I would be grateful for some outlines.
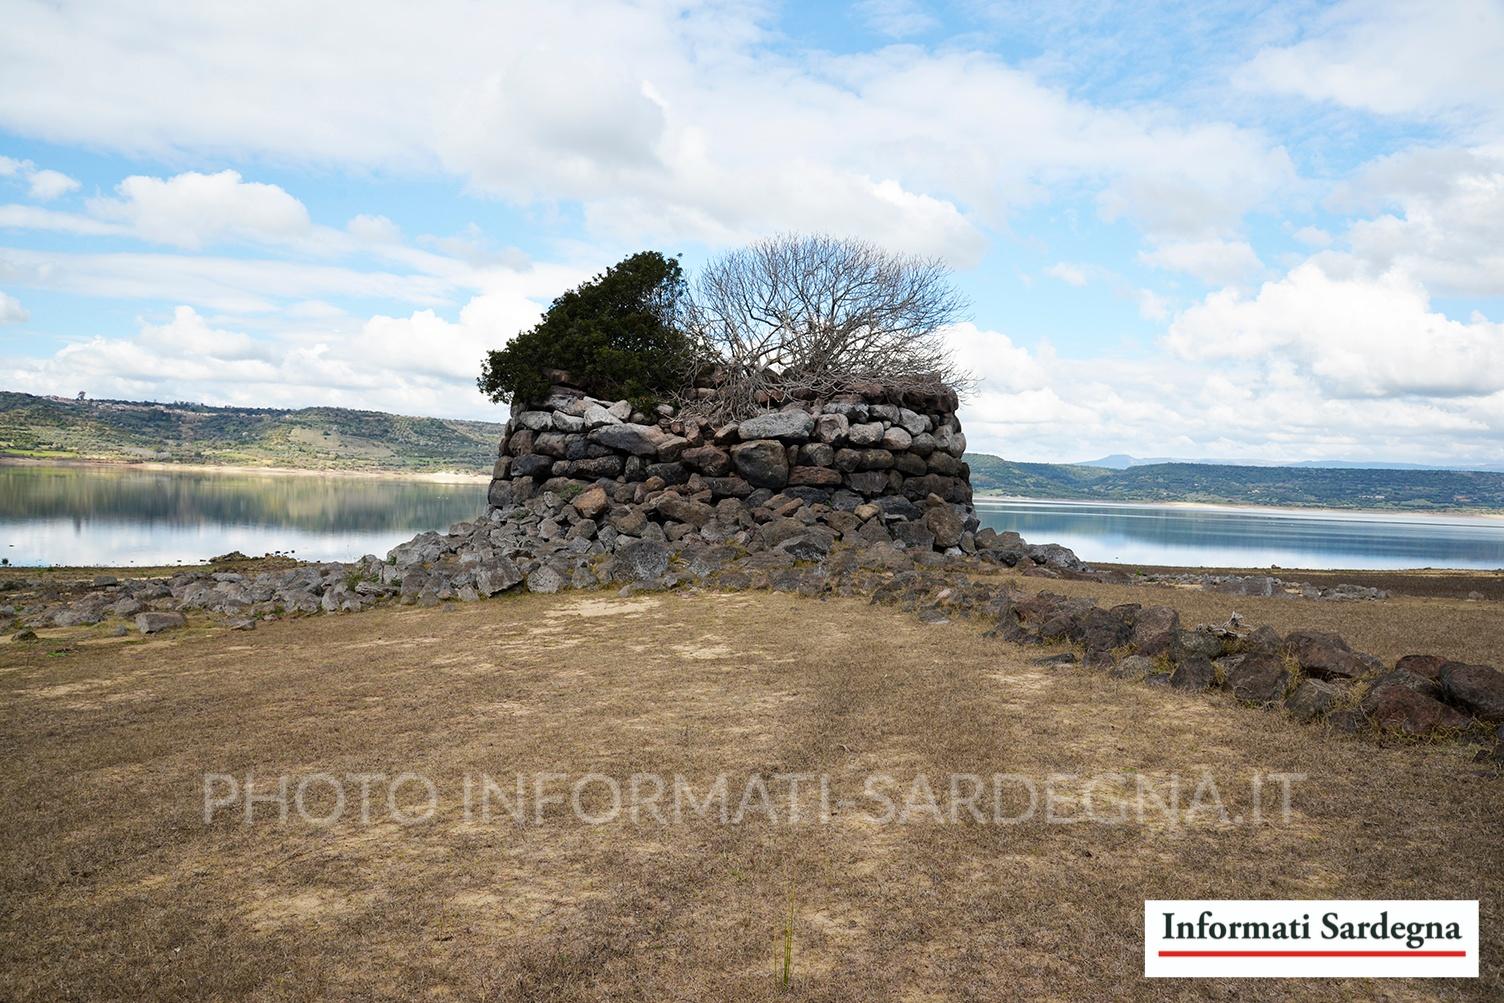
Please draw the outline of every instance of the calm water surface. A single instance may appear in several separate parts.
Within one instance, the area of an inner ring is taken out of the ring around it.
[[[1054,501],[978,499],[977,510],[984,526],[1019,532],[1029,542],[1058,542],[1073,549],[1083,560],[1114,563],[1216,567],[1269,567],[1317,569],[1467,568],[1504,569],[1504,518],[1228,507],[1082,503]]]
[[[384,555],[391,547],[424,530],[441,529],[484,512],[486,485],[377,478],[146,470],[123,467],[35,466],[0,466],[0,555],[16,565],[153,565],[196,562],[234,549],[255,556],[274,551],[290,551],[307,560],[351,560],[368,553]]]
[[[194,562],[235,549],[253,555],[286,550],[308,560],[351,560],[367,553],[381,554],[417,533],[473,518],[484,510],[485,484],[424,482],[386,478],[299,476],[78,466],[0,466],[0,555],[19,565],[151,565]],[[1309,568],[1504,568],[1504,520],[1458,516],[1379,515],[1311,510],[1275,510],[981,499],[977,508],[984,525],[1017,531],[1032,542],[1059,542],[1089,561],[1171,565]]]

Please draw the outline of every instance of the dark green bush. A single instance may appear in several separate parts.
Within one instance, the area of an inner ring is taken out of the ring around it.
[[[690,343],[679,326],[685,283],[678,260],[650,250],[630,256],[589,281],[557,298],[537,325],[521,333],[503,348],[488,352],[477,386],[494,401],[543,399],[551,387],[543,369],[564,370],[576,385],[597,397],[631,400],[639,406],[649,405],[682,386],[688,367]]]

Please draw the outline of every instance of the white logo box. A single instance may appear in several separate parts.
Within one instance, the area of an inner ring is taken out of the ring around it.
[[[1399,978],[1478,977],[1478,902],[1474,900],[1148,900],[1144,912],[1144,973],[1146,977],[1237,977],[1310,978],[1333,977]],[[1268,924],[1268,929],[1239,927],[1234,937],[1232,924]],[[1166,913],[1173,917],[1167,932]],[[1359,938],[1358,924],[1367,924]]]

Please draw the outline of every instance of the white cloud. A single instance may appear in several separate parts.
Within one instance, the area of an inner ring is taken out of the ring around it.
[[[1071,286],[1082,287],[1086,285],[1088,281],[1086,271],[1082,266],[1065,262],[1059,262],[1045,269],[1047,274]]]
[[[731,3],[700,6],[543,2],[482,6],[447,0],[372,17],[362,6],[327,7],[289,23],[286,12],[160,2],[133,6],[130,16],[107,6],[20,0],[9,12],[12,30],[0,36],[0,125],[22,135],[155,156],[224,155],[353,168],[458,174],[476,191],[537,205],[579,200],[590,223],[606,236],[735,242],[782,228],[837,230],[969,264],[982,253],[980,230],[1060,187],[1103,192],[1103,213],[1132,219],[1160,234],[1225,233],[1294,177],[1290,158],[1260,132],[1219,123],[1189,123],[1166,109],[1096,107],[980,51],[894,46],[866,54],[840,55],[768,45],[767,8]],[[207,233],[179,216],[162,222],[160,238],[187,247],[230,228],[263,230],[243,216],[222,217],[215,199]],[[194,39],[167,51],[134,44],[142,36]],[[295,230],[303,222],[285,201],[271,217]]]
[[[876,31],[893,38],[905,38],[932,30],[939,25],[939,21],[916,0],[859,0],[852,9]]]
[[[401,229],[386,216],[361,214],[349,220],[346,226],[347,231],[358,240],[370,243],[399,243],[402,238]]]
[[[240,332],[213,328],[190,306],[177,306],[172,319],[160,325],[142,322],[136,344],[159,356],[184,356],[195,359],[211,359],[219,361],[237,361],[251,359],[266,360],[268,346]]]
[[[1504,436],[1504,391],[1480,397],[1433,399],[1332,396],[1326,383],[1301,366],[1273,359],[1190,359],[1169,355],[1148,360],[1110,356],[1059,356],[1047,345],[1030,352],[1005,339],[994,344],[1003,354],[989,369],[1004,377],[983,380],[960,414],[971,449],[1015,459],[1048,462],[1079,460],[1114,452],[1193,458],[1237,458],[1268,461],[1312,459],[1370,459],[1459,464],[1496,462]]]
[[[542,308],[524,293],[526,281],[511,281],[471,299],[452,322],[427,309],[403,317],[375,316],[361,323],[337,311],[300,311],[271,332],[253,336],[180,305],[163,321],[142,320],[135,335],[117,338],[95,338],[66,345],[51,356],[37,359],[11,358],[0,362],[0,375],[8,386],[43,393],[84,386],[93,395],[266,406],[342,405],[410,414],[503,419],[506,411],[484,400],[474,385],[485,350],[500,346],[539,317]]]
[[[32,198],[45,201],[53,199],[78,189],[81,185],[77,180],[56,170],[42,169],[31,174],[29,180],[29,192]]]
[[[98,297],[184,302],[217,310],[256,312],[275,310],[280,301],[341,296],[435,305],[446,303],[455,291],[483,280],[474,272],[442,276],[350,268],[288,260],[149,253],[81,253],[0,247],[0,283]]]
[[[190,171],[167,179],[139,176],[128,177],[116,187],[120,197],[89,199],[88,208],[96,217],[125,223],[144,240],[192,249],[224,239],[276,242],[289,242],[309,237],[313,229],[305,206],[277,185],[243,181],[238,171],[226,170],[210,175]]]
[[[1397,269],[1372,278],[1338,255],[1309,260],[1278,281],[1266,283],[1252,299],[1227,289],[1213,294],[1178,316],[1170,328],[1166,345],[1186,359],[1263,359],[1286,362],[1320,383],[1326,395],[1340,398],[1425,397],[1482,397],[1504,392],[1504,326],[1478,318],[1463,324],[1433,310],[1424,287]]]
[[[1148,289],[1140,289],[1137,294],[1137,303],[1140,316],[1146,320],[1157,321],[1163,321],[1169,317],[1169,306],[1163,298],[1153,291]]]
[[[1353,223],[1346,235],[1353,252],[1377,272],[1397,267],[1443,294],[1504,296],[1504,151],[1422,148],[1389,155],[1365,166],[1350,182],[1340,186],[1332,201],[1339,207],[1387,208],[1396,210]]]
[[[1318,227],[1307,225],[1295,230],[1292,235],[1295,240],[1310,247],[1321,248],[1329,246],[1332,242],[1332,237],[1330,233]]]
[[[1453,120],[1499,139],[1504,119],[1504,8],[1494,0],[1448,0],[1444,4],[1419,0],[1347,0],[1328,11],[1298,44],[1262,49],[1235,79],[1252,88],[1334,103],[1387,115]]]
[[[129,229],[122,225],[99,220],[86,215],[18,204],[0,205],[0,229],[18,229],[47,231],[85,236],[113,236],[129,234]]]
[[[1189,274],[1208,284],[1219,285],[1233,284],[1248,279],[1263,269],[1263,264],[1248,242],[1214,239],[1164,243],[1139,255],[1139,260],[1154,267]]]
[[[1108,453],[1285,461],[1306,459],[1383,460],[1469,464],[1496,462],[1504,443],[1504,327],[1476,317],[1462,324],[1437,313],[1418,284],[1400,275],[1367,276],[1353,259],[1328,252],[1248,297],[1229,290],[1212,293],[1173,320],[1166,340],[1169,351],[1150,357],[1109,353],[1061,354],[1048,341],[1029,349],[1004,333],[960,324],[949,335],[960,360],[980,378],[961,415],[972,449],[1022,460],[1053,461],[1088,458]]]
[[[17,299],[0,290],[0,325],[26,322],[29,318],[29,314]]]
[[[0,177],[12,177],[26,181],[29,198],[44,201],[50,200],[78,189],[81,185],[78,181],[63,173],[52,169],[40,169],[30,160],[0,156]]]

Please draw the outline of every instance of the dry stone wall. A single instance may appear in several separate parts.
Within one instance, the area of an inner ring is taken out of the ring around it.
[[[955,393],[947,390],[931,394],[897,393],[872,384],[822,400],[796,402],[723,426],[663,405],[651,414],[636,411],[629,402],[598,400],[559,384],[545,401],[514,405],[487,497],[493,513],[526,505],[552,522],[546,532],[597,540],[606,551],[643,538],[777,546],[800,536],[823,552],[837,539],[857,543],[892,542],[907,550],[973,552],[977,527]]]

